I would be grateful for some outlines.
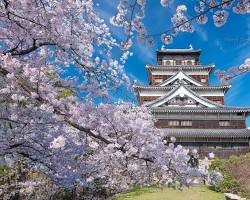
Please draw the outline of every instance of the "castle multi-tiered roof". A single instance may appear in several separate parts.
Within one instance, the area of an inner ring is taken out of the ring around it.
[[[140,104],[150,107],[155,116],[156,120],[155,126],[164,129],[167,136],[176,136],[177,142],[185,146],[198,148],[199,152],[204,155],[209,152],[218,152],[218,156],[224,157],[233,154],[241,154],[249,151],[250,130],[246,129],[246,118],[250,112],[250,108],[244,107],[231,107],[224,105],[224,97],[231,86],[209,86],[209,77],[215,66],[214,64],[204,66],[200,64],[200,56],[201,50],[183,49],[167,49],[169,50],[157,51],[157,66],[147,66],[149,82],[149,86],[135,86],[136,93]]]

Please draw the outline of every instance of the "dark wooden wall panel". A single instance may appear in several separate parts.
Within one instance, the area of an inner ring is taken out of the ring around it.
[[[224,105],[224,97],[222,96],[202,96],[208,99],[217,103],[219,103],[223,105]]]
[[[152,77],[150,79],[150,84],[153,85],[158,85],[159,83],[160,82],[156,82],[155,79],[163,79],[163,81],[171,77],[171,75],[152,75]]]
[[[159,121],[155,122],[155,126],[158,128],[191,128],[204,129],[202,128],[211,129],[231,129],[233,128],[238,129],[242,129],[246,128],[246,125],[245,120],[234,120],[230,121],[230,125],[228,126],[220,126],[218,120],[198,120],[192,121],[192,126],[169,126],[168,120],[157,120]],[[175,121],[179,121],[179,124],[181,124],[181,121],[186,121],[184,120],[173,120]]]

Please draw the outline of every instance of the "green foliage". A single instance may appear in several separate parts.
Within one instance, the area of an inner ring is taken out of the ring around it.
[[[221,189],[218,191],[224,192],[228,192],[237,193],[240,189],[240,184],[238,180],[237,179],[230,175],[226,175],[225,174],[224,179],[221,183],[219,187]]]
[[[65,88],[65,87],[61,81],[56,81],[54,84],[55,87],[61,88]]]
[[[9,98],[4,98],[6,99],[0,99],[0,104],[13,104],[17,102]]]
[[[243,196],[250,197],[250,153],[247,154],[242,156],[232,156],[228,159],[217,159],[212,162],[209,168],[211,170],[216,170],[222,173],[224,177],[224,180],[222,181],[217,189],[217,191],[223,192],[227,192],[238,193]]]
[[[75,192],[71,189],[63,189],[65,188],[62,189],[57,191],[52,198],[54,200],[66,200],[73,199],[74,193]]]
[[[52,79],[57,77],[56,73],[52,72],[45,72],[45,74],[47,77]]]
[[[66,98],[70,96],[73,96],[73,92],[71,90],[67,89],[64,90],[58,94],[58,98],[60,99],[61,98]]]
[[[1,176],[10,172],[12,170],[6,166],[0,166],[0,176]]]
[[[61,81],[56,81],[54,84],[55,87],[61,88],[64,90],[62,91],[58,94],[58,98],[60,99],[61,98],[66,98],[70,96],[73,96],[74,94],[72,90],[66,88]]]
[[[223,172],[226,170],[226,166],[228,161],[223,159],[215,159],[211,164],[210,163],[209,170],[213,171],[212,170]]]
[[[26,107],[27,105],[27,101],[18,101],[19,108],[20,107]]]
[[[47,178],[47,176],[45,174],[38,172],[29,171],[26,176],[26,179],[32,181],[40,181],[48,179]]]
[[[7,99],[0,99],[0,104],[18,104],[19,107],[26,107],[27,103],[28,102],[23,100],[21,101],[16,101],[11,99],[5,98]]]

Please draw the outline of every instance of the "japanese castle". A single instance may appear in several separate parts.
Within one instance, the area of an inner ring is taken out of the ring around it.
[[[155,126],[164,130],[167,137],[175,136],[177,145],[178,143],[188,148],[196,148],[201,156],[207,156],[210,151],[214,153],[216,157],[227,157],[231,155],[237,155],[244,154],[250,151],[250,130],[246,128],[246,118],[250,112],[250,108],[242,107],[231,107],[224,105],[224,97],[231,86],[209,86],[209,77],[215,66],[212,64],[204,66],[200,64],[200,58],[201,50],[185,49],[168,49],[166,50],[157,51],[157,66],[146,66],[148,73],[149,85],[145,86],[134,86],[140,104],[149,107],[152,111],[156,119]]]

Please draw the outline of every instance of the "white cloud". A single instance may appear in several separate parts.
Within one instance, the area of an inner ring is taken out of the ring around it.
[[[107,5],[112,8],[115,9],[117,8],[119,1],[105,0],[103,1],[105,5]]]
[[[225,52],[225,48],[224,50],[222,43],[218,40],[215,40],[215,46],[219,48],[221,51]]]
[[[247,21],[248,26],[246,27],[248,27],[247,32],[247,36],[249,40],[250,38],[250,16]]]
[[[196,22],[193,24],[195,31],[203,41],[208,41],[208,36],[206,30],[202,27],[201,26],[203,25],[198,25]]]
[[[130,80],[134,82],[135,85],[144,85],[145,83],[146,82],[139,79],[137,78],[139,77],[135,76],[132,72],[127,72],[128,77],[129,75]]]
[[[147,47],[145,43],[141,42],[138,41],[135,45],[135,51],[139,58],[145,62],[145,64],[148,63],[146,64],[153,63],[154,61],[155,56],[154,54],[155,50],[154,52],[153,48]]]

